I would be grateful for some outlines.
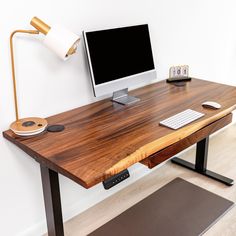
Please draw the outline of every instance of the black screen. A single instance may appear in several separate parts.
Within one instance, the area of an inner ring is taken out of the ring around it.
[[[86,33],[87,43],[88,49],[90,56],[95,83],[96,85],[128,76],[139,73],[154,69],[154,65],[151,46],[150,38],[149,34],[148,25],[142,25],[127,27],[105,30],[95,31]]]

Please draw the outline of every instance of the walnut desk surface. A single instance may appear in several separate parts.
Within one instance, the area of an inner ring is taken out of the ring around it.
[[[108,99],[97,102],[53,116],[47,118],[48,124],[62,124],[66,126],[64,132],[54,133],[44,132],[43,134],[29,138],[18,137],[9,130],[3,132],[4,137],[16,145],[40,163],[57,172],[73,180],[86,188],[92,187],[94,185],[140,161],[145,162],[145,159],[163,149],[187,137],[214,122],[230,114],[236,107],[236,88],[231,86],[211,82],[197,79],[192,79],[186,86],[180,87],[167,83],[163,81],[153,84],[131,91],[130,94],[139,97],[141,101],[129,106],[124,106],[113,103]],[[204,117],[176,131],[160,126],[159,123],[163,119],[189,108],[206,114]],[[208,100],[216,101],[221,104],[222,108],[218,110],[210,110],[202,107],[201,103]]]

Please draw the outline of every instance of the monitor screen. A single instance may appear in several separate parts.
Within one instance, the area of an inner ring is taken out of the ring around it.
[[[154,69],[154,64],[149,33],[148,24],[143,24],[145,25],[140,25],[104,30],[85,32],[86,41],[86,45],[89,56],[90,64],[95,85],[99,85],[115,80],[152,70]]]

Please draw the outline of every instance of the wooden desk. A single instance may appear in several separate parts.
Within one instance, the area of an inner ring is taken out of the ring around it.
[[[197,167],[205,171],[207,154],[207,137],[212,133],[230,123],[232,119],[231,113],[236,107],[236,87],[200,80],[194,79],[182,88],[162,81],[133,91],[130,94],[139,97],[141,101],[129,106],[124,106],[113,103],[108,99],[88,105],[47,118],[48,124],[63,124],[65,128],[64,132],[56,133],[43,132],[43,134],[29,138],[18,137],[9,130],[3,132],[4,137],[19,147],[40,163],[44,193],[49,235],[63,235],[63,229],[58,178],[59,173],[73,180],[84,187],[89,188],[136,163],[140,162],[151,168],[182,150],[197,142],[198,142],[198,163]],[[204,117],[176,131],[160,126],[159,121],[188,108],[205,113]],[[205,109],[200,104],[207,100],[212,100],[221,104],[222,108],[218,110]],[[226,178],[226,183],[232,181]],[[184,165],[187,163],[178,163]]]

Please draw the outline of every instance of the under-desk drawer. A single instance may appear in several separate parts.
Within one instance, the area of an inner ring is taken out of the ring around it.
[[[230,113],[222,118],[206,126],[200,130],[181,140],[169,146],[141,161],[141,163],[149,167],[150,168],[152,168],[166,160],[170,158],[176,154],[207,137],[211,134],[222,128],[232,122],[232,113]]]

